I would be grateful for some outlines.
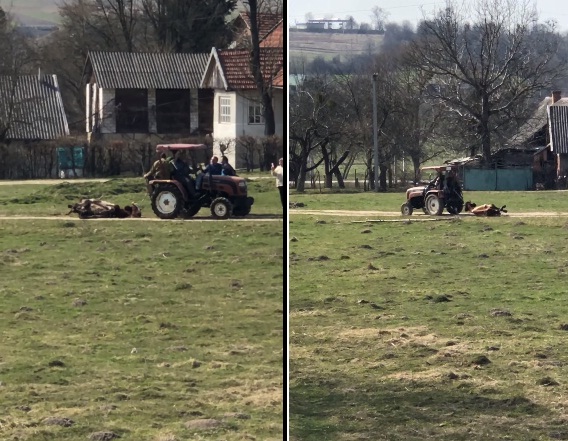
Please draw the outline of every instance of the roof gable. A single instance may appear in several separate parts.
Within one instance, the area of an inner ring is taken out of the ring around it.
[[[561,98],[553,104],[551,104],[552,98],[549,96],[541,100],[536,110],[528,120],[508,142],[508,145],[521,145],[530,143],[534,136],[536,134],[544,129],[548,123],[548,114],[547,109],[551,106],[568,106],[568,98]]]
[[[209,54],[203,53],[196,54],[180,53],[138,53],[116,52],[89,52],[87,64],[91,66],[92,72],[99,86],[106,89],[199,89],[200,82],[206,67]]]
[[[268,35],[278,24],[283,22],[283,18],[281,14],[267,13],[257,13],[257,19],[259,34],[259,38],[261,41],[268,36]],[[241,13],[241,16],[246,25],[247,28],[250,32],[251,26],[250,14],[248,11]]]
[[[568,153],[568,106],[564,105],[557,106],[556,104],[548,107],[550,142],[552,150],[556,153]]]
[[[242,49],[233,49],[231,50],[218,50],[218,56],[221,70],[225,79],[226,83],[228,89],[241,90],[247,90],[256,89],[257,87],[252,75],[250,64],[250,51]],[[261,48],[260,54],[261,68],[265,81],[272,86],[282,87],[283,77],[283,48]]]
[[[283,23],[281,20],[263,39],[260,43],[260,47],[283,47]]]
[[[54,139],[69,135],[68,124],[56,75],[45,75],[40,78],[36,75],[14,77],[8,76],[0,76],[0,109],[3,118],[9,119],[10,127],[7,133],[7,139],[22,140]],[[9,97],[13,95],[14,99],[1,99],[3,97]],[[11,109],[12,117],[6,118]]]

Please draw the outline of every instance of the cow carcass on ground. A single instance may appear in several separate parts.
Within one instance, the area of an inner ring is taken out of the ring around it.
[[[141,209],[133,202],[129,207],[128,205],[122,208],[117,204],[98,199],[81,199],[80,202],[67,206],[71,210],[66,214],[77,213],[81,219],[112,218],[141,218]]]

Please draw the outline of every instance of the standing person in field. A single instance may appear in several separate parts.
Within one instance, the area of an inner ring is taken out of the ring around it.
[[[276,185],[280,193],[280,196],[283,209],[285,205],[286,196],[285,198],[284,179],[283,158],[280,158],[279,160],[278,167],[273,164],[271,166],[271,174],[276,177]]]

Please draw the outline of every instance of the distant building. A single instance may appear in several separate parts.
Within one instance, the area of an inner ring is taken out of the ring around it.
[[[309,30],[319,31],[324,30],[340,30],[347,29],[351,20],[335,19],[310,19],[306,24],[306,29]]]

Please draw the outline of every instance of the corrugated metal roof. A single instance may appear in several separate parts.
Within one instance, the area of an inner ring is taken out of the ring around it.
[[[568,106],[559,106],[553,105],[548,108],[549,127],[551,146],[553,153],[568,153]]]
[[[509,145],[522,145],[528,143],[536,133],[544,128],[548,124],[547,108],[552,105],[556,107],[568,105],[568,98],[562,98],[553,104],[551,104],[552,98],[549,96],[543,99],[539,104],[537,109],[529,119],[507,143]]]
[[[196,54],[180,53],[138,53],[116,52],[89,52],[88,59],[92,66],[96,81],[99,86],[106,89],[197,89],[207,64],[209,54],[203,53]]]
[[[235,50],[219,50],[218,53],[222,71],[229,88],[237,90],[256,89],[256,85],[251,72],[250,63],[250,50],[233,49]],[[260,54],[261,68],[264,77],[267,83],[272,82],[272,86],[282,87],[283,81],[283,73],[282,69],[283,63],[283,48],[261,48]]]
[[[0,76],[0,111],[4,120],[11,124],[7,134],[8,138],[14,140],[24,140],[55,139],[70,134],[56,75],[45,75],[40,78],[36,75],[14,77],[8,76]],[[11,118],[7,117],[11,109],[13,113]]]

